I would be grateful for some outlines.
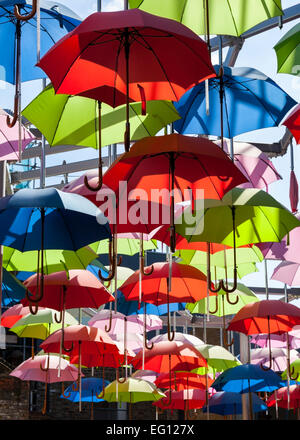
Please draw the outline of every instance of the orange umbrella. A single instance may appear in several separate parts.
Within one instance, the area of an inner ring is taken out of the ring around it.
[[[169,373],[161,373],[154,382],[158,388],[170,388],[176,391],[180,391],[188,389],[199,389],[206,390],[206,381],[205,376],[190,372],[186,371],[174,371],[171,375],[171,379]],[[208,378],[208,387],[213,383],[213,379]]]

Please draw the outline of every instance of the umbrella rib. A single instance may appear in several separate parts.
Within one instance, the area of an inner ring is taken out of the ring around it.
[[[54,131],[52,138],[52,145],[54,142],[54,140],[60,123],[62,118],[62,115],[65,110],[66,106],[68,103],[70,96],[66,98],[64,105],[60,114],[60,117],[59,117],[55,128]]]
[[[30,213],[27,225],[24,236],[23,246],[22,247],[22,251],[20,252],[24,252],[25,242],[26,244],[26,239],[28,234],[28,230],[32,215],[33,215],[33,212],[35,208],[31,208],[31,213]]]
[[[272,224],[269,220],[267,216],[265,215],[264,211],[263,211],[261,206],[258,206],[259,209],[262,213],[264,217],[268,220],[269,224],[271,227],[278,240],[279,243],[281,240],[280,238],[276,232]]]
[[[68,231],[69,235],[70,238],[73,245],[73,250],[76,251],[77,249],[75,245],[75,243],[73,239],[73,237],[71,233],[71,229],[70,231],[69,226],[66,221],[63,215],[62,214],[62,210],[59,208],[56,209],[58,210],[61,215],[61,220],[62,218],[64,225],[65,223],[66,230]]]
[[[231,6],[229,0],[227,0],[227,4],[231,15],[232,17],[233,22],[236,33],[236,36],[240,35],[239,34],[239,32],[237,28],[235,18],[233,14]]]

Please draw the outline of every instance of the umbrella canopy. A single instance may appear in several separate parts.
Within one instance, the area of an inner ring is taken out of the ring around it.
[[[280,408],[291,409],[295,409],[300,407],[300,387],[297,385],[292,385],[288,387],[283,387],[279,389],[274,393],[270,395],[266,402],[268,407],[276,406],[276,402]]]
[[[269,339],[269,334],[263,334],[253,335],[250,340],[251,343],[262,348],[269,347],[270,343],[272,348],[283,348],[287,347],[287,342],[290,348],[295,349],[300,348],[300,330],[294,330],[298,327],[296,325],[293,330],[288,333],[282,334],[272,334]]]
[[[277,266],[275,268],[271,277],[272,281],[273,280],[279,281],[286,284],[290,286],[299,286],[300,284],[300,261],[299,263],[287,261],[283,261]]]
[[[178,23],[136,9],[122,11],[94,13],[89,16],[74,30],[52,47],[37,65],[44,70],[51,80],[56,92],[62,94],[82,95],[103,101],[114,107],[124,103],[124,96],[129,95],[130,99],[136,101],[142,101],[138,85],[143,88],[147,100],[166,99],[176,100],[192,85],[209,77],[216,76],[210,61],[207,46],[195,33]],[[126,75],[126,65],[130,74]],[[127,77],[128,91],[126,87],[126,81]]]
[[[268,19],[275,16],[279,16],[283,14],[280,0],[265,0],[267,1],[258,0],[254,2],[250,0],[210,0],[206,3],[199,3],[192,0],[180,0],[175,3],[171,0],[166,0],[162,3],[157,0],[129,0],[129,4],[131,8],[139,8],[145,11],[181,22],[198,34],[203,35],[207,33],[206,16],[206,4],[208,5],[209,29],[212,34],[223,35],[230,35],[239,36],[247,30]]]
[[[157,402],[152,404],[162,409],[178,409],[186,411],[190,409],[195,409],[202,408],[206,401],[206,391],[202,389],[189,389],[185,390],[177,391],[172,391],[170,398],[170,392],[166,392],[166,397]]]
[[[181,217],[180,221],[176,226],[177,232],[185,237],[190,241],[217,242],[233,247],[235,236],[236,247],[251,243],[256,243],[272,241],[279,242],[288,232],[296,227],[300,226],[300,222],[293,214],[266,192],[258,189],[249,188],[247,189],[235,188],[226,194],[221,201],[208,199],[204,200],[204,213],[195,225],[191,212]],[[233,220],[232,213],[234,209],[235,217],[236,234],[233,233]],[[202,232],[202,226],[203,221],[206,226]],[[187,227],[192,232],[186,233]],[[197,230],[197,226],[200,230],[198,234]]]
[[[290,366],[292,371],[293,371],[293,380],[299,381],[300,380],[299,376],[300,370],[300,359],[298,358],[292,362]],[[282,379],[286,380],[287,379],[287,375],[288,371],[286,369],[284,372],[283,370],[282,376],[281,374]]]
[[[214,299],[209,298],[210,309],[210,313],[220,317],[226,315],[233,315],[237,313],[243,306],[249,303],[258,302],[259,298],[246,286],[238,282],[237,287],[233,292],[229,293],[229,298],[231,298],[231,303],[224,301],[225,291],[221,289],[218,294]],[[203,314],[207,313],[207,297],[195,303],[186,303],[186,309],[192,313],[196,313]],[[233,287],[231,283],[229,283],[229,287]],[[238,302],[235,300],[238,295]]]
[[[162,341],[155,344],[152,349],[146,349],[143,356],[143,350],[140,350],[131,361],[131,363],[135,369],[141,369],[143,364],[145,369],[154,371],[161,373],[175,371],[189,371],[202,366],[207,366],[207,362],[197,349],[191,344],[172,341]]]
[[[55,319],[55,310],[45,308],[38,311],[36,315],[29,314],[24,316],[19,320],[11,327],[10,326],[10,331],[15,333],[19,337],[24,337],[44,340],[52,333],[62,327],[62,324],[57,322]],[[65,313],[65,326],[73,325],[78,324],[78,321],[69,313]]]
[[[143,279],[142,300],[153,304],[158,305],[170,302],[194,302],[206,296],[206,277],[194,267],[177,263],[172,263],[172,285],[170,291],[168,287],[168,280],[170,275],[169,270],[169,263],[154,263],[152,273]],[[120,289],[127,300],[139,300],[139,271],[137,271],[124,282]]]
[[[33,359],[31,358],[26,360],[13,370],[10,375],[18,378],[22,380],[26,380],[43,382],[52,383],[59,382],[72,381],[72,382],[78,378],[78,370],[75,366],[70,364],[66,359],[59,360],[58,356],[48,355],[40,355],[42,356],[37,356]],[[59,361],[61,362],[61,374],[59,377],[58,372]],[[47,371],[41,369],[41,367],[47,370]]]
[[[225,137],[230,139],[243,133],[270,127],[278,126],[289,110],[296,105],[296,101],[292,98],[270,78],[258,70],[247,67],[223,67],[224,73],[221,77],[213,78],[209,80],[210,111],[208,116],[206,112],[205,85],[201,83],[187,91],[174,106],[182,118],[174,122],[174,129],[181,134],[204,134]],[[224,81],[222,87],[224,96],[223,100],[224,104],[220,103],[220,80]],[[215,70],[219,72],[220,66],[215,66]],[[243,117],[247,113],[247,118]]]
[[[98,400],[97,395],[101,394],[103,387],[109,386],[109,381],[105,380],[103,385],[103,381],[101,378],[91,377],[84,377],[81,381],[81,397],[79,394],[79,390],[76,389],[77,384],[73,383],[66,388],[60,397],[67,399],[73,402],[77,402],[81,399],[82,402],[99,402],[104,400],[99,398]]]
[[[209,378],[205,379],[205,376],[190,372],[172,372],[171,377],[169,373],[163,373],[158,376],[155,381],[156,386],[160,388],[167,388],[171,389],[175,391],[180,391],[190,389],[199,389],[206,390],[206,385],[210,387],[213,382],[213,380]]]
[[[271,392],[283,386],[283,382],[277,374],[273,370],[264,371],[257,365],[245,364],[231,368],[230,368],[221,373],[213,383],[212,386],[216,391],[228,391],[238,393],[260,392],[264,391]]]
[[[241,362],[231,353],[225,348],[221,346],[217,345],[205,344],[196,347],[197,349],[206,360],[208,365],[208,370],[202,367],[192,371],[199,373],[200,374],[204,374],[208,371],[209,373],[213,373],[215,375],[216,372],[221,372],[229,368],[231,368],[241,364]]]
[[[276,44],[274,47],[276,53],[277,61],[277,73],[283,73],[297,75],[299,72],[297,66],[300,66],[300,23],[298,23],[286,33],[283,36]]]
[[[112,312],[112,318],[111,327],[108,333],[117,335],[124,332],[126,327],[127,333],[137,333],[142,334],[144,330],[144,326],[146,325],[146,331],[154,330],[162,328],[162,320],[158,316],[152,315],[146,315],[145,319],[147,323],[144,323],[144,316],[138,315],[134,315],[126,316],[119,312]],[[100,328],[104,330],[108,325],[110,318],[110,311],[105,309],[99,311],[88,321],[88,325],[95,327]],[[126,326],[124,322],[126,318]]]
[[[0,205],[0,219],[1,223],[0,240],[1,244],[17,249],[21,252],[42,249],[61,249],[74,251],[90,243],[111,237],[108,221],[97,207],[83,197],[76,194],[70,194],[60,191],[55,188],[31,189],[20,189],[15,195],[2,198]]]
[[[281,333],[288,332],[293,329],[294,326],[300,324],[300,309],[292,304],[277,300],[260,300],[262,301],[247,304],[233,317],[226,330],[241,332],[248,335],[264,333],[272,334],[273,333]]]
[[[234,392],[225,391],[221,391],[214,394],[210,397],[209,404],[209,412],[212,413],[222,415],[235,415],[243,413],[243,408],[242,395],[238,393]],[[268,408],[264,401],[258,397],[255,393],[251,393],[252,405],[252,409],[253,413],[266,411]],[[202,410],[206,414],[208,412],[208,408],[205,405]]]
[[[299,144],[300,142],[300,104],[298,104],[293,110],[293,111],[289,113],[282,123],[284,125],[287,127],[294,137],[297,144]]]
[[[117,246],[119,255],[129,255],[131,256],[137,254],[140,250],[140,239],[138,236],[139,234],[116,234],[116,239],[117,237],[118,242]],[[100,255],[109,253],[109,240],[102,240],[102,241],[90,245],[89,247],[94,250],[96,254]],[[143,246],[144,250],[150,250],[157,249],[156,241],[143,236],[144,241]],[[130,235],[127,238],[126,235]]]
[[[205,343],[199,338],[193,335],[188,334],[179,332],[175,332],[174,341],[180,342],[183,343],[191,344],[197,347],[201,345]],[[152,342],[155,344],[159,342],[168,341],[168,336],[166,333],[162,334],[157,335],[150,339],[150,342]]]
[[[90,271],[84,270],[71,270],[67,272],[63,271],[45,275],[44,280],[44,288],[43,297],[38,304],[57,310],[63,310],[72,308],[91,307],[98,309],[102,305],[115,299],[104,286]],[[37,295],[39,274],[35,274],[24,281],[24,285],[32,295]],[[30,302],[30,296],[22,301],[23,305],[28,305]]]
[[[1,314],[1,326],[9,328],[11,327],[19,320],[24,316],[29,315],[30,311],[29,307],[25,307],[21,304],[17,304],[10,307],[5,311]],[[44,308],[40,308],[40,312],[42,309]]]
[[[60,145],[77,145],[95,148],[99,148],[99,137],[97,132],[99,113],[97,101],[78,96],[56,94],[51,83],[22,111],[23,115],[43,133],[51,146]],[[129,117],[131,129],[131,141],[136,141],[147,136],[153,136],[164,127],[180,118],[172,102],[159,100],[147,102],[147,114],[143,115],[141,109],[141,103],[131,103],[129,107]],[[120,143],[124,141],[123,129],[126,118],[126,106],[121,106],[115,109],[104,103],[101,108],[101,133],[102,147],[111,144]]]
[[[91,247],[86,246],[75,251],[56,249],[48,249],[44,250],[44,260],[43,273],[48,274],[64,270],[77,269],[85,269],[94,259],[98,257],[97,253],[94,252]],[[16,249],[4,246],[3,249],[3,268],[9,271],[17,271],[34,272],[42,269],[37,266],[38,250],[22,252]]]
[[[13,128],[8,127],[6,120],[8,115],[4,110],[0,110],[0,160],[19,160],[19,127],[17,126],[11,127]],[[33,142],[36,138],[25,126],[21,125],[21,151],[23,151],[29,143]],[[1,24],[0,26],[0,39],[1,37]]]
[[[288,356],[292,364],[295,360],[299,358],[299,353],[295,350],[290,350],[288,354],[287,349],[283,348],[272,348],[272,360],[273,358],[272,367],[273,371],[281,372],[285,370],[288,366]],[[255,349],[251,349],[250,354],[251,364],[261,364],[266,365],[269,361],[269,348],[259,348]]]
[[[19,5],[20,14],[25,15],[32,12],[32,7],[31,2],[23,0],[0,0],[0,41],[3,48],[0,57],[0,64],[5,70],[5,81],[15,85],[15,51],[17,36],[16,27],[18,21],[14,14],[14,6]],[[46,0],[40,0],[41,38],[41,55],[45,54],[58,40],[72,30],[79,24],[81,19],[70,9],[59,3]],[[28,81],[46,77],[44,73],[41,69],[36,67],[37,51],[37,41],[36,37],[37,19],[36,15],[28,21],[22,21],[21,32],[21,75],[22,81]]]
[[[160,374],[150,370],[137,370],[133,373],[132,373],[131,377],[137,379],[141,379],[145,380],[154,384],[154,382],[159,375]]]
[[[105,389],[104,400],[111,402],[122,402],[135,403],[143,401],[156,401],[166,396],[155,385],[147,381],[142,379],[138,379],[130,377],[125,382],[120,384],[115,381],[111,382]]]

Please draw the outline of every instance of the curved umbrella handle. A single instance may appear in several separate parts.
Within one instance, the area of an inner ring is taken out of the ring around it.
[[[61,329],[62,335],[62,349],[66,352],[71,352],[74,348],[74,344],[72,340],[71,344],[71,347],[69,348],[65,347],[64,334],[64,328]]]
[[[145,268],[145,261],[144,252],[143,243],[143,239],[141,236],[140,243],[140,269],[143,275],[147,276],[152,274],[154,270],[154,266],[152,264],[148,273],[147,271],[146,273]]]
[[[60,324],[62,322],[63,310],[60,310],[60,314],[58,319],[57,316],[56,312],[54,315],[54,318],[57,324]]]
[[[122,378],[120,378],[119,374],[119,370],[117,367],[116,372],[116,378],[117,382],[121,384],[126,382],[127,378],[126,377]]]
[[[78,381],[76,380],[77,381],[73,382],[71,386],[73,391],[78,391],[79,389]]]
[[[66,390],[64,389],[63,382],[62,383],[62,396],[67,399],[69,399],[71,395],[71,391],[68,392],[68,394],[66,394]]]
[[[87,188],[91,191],[97,192],[98,191],[102,188],[103,180],[102,169],[102,165],[99,165],[98,170],[98,182],[96,186],[94,187],[93,187],[89,184],[88,179],[86,175],[84,177],[84,183]]]
[[[152,350],[154,347],[154,343],[152,342],[151,341],[151,345],[148,346],[147,342],[146,331],[146,319],[147,315],[146,310],[146,303],[144,303],[144,344],[146,349],[148,350]]]
[[[17,19],[17,20],[26,21],[27,21],[34,17],[37,11],[37,0],[32,0],[32,11],[28,14],[24,16],[20,14],[19,7],[20,6],[16,5],[14,7],[14,14]]]
[[[218,312],[219,306],[218,295],[215,295],[216,301],[215,311],[214,309],[213,311],[209,310],[210,315],[211,314],[216,314]]]
[[[110,239],[109,246],[109,257],[111,268],[110,266],[109,274],[107,278],[103,277],[101,273],[101,271],[99,268],[98,275],[99,277],[102,282],[105,282],[112,281],[115,275],[116,266],[117,262],[116,264],[115,251],[115,237],[113,237],[111,241]]]
[[[30,312],[32,315],[36,315],[38,312],[39,307],[38,304],[35,304],[29,303],[28,307],[29,307]]]
[[[224,346],[228,347],[227,348],[233,345],[234,342],[234,338],[233,337],[231,341],[229,344],[227,337],[227,333],[225,329],[223,331],[223,340]]]
[[[106,324],[105,325],[105,330],[108,334],[111,330],[112,326],[112,310],[110,309],[109,325],[108,328]]]
[[[227,278],[226,281],[226,285],[223,279],[221,282],[222,288],[226,293],[226,298],[229,303],[233,305],[237,303],[239,299],[238,296],[236,302],[230,302],[229,298],[228,293],[232,293],[236,290],[237,286],[237,277],[238,279],[237,272],[237,268],[236,247],[236,236],[235,215],[235,208],[236,207],[232,206],[232,222],[233,226],[232,231],[233,229],[233,243],[234,263],[234,280],[232,288],[229,288],[228,285]],[[226,271],[226,278],[227,276],[227,269]]]
[[[66,285],[62,285],[62,300],[61,305],[62,303],[62,309],[60,311],[60,316],[58,319],[56,313],[54,314],[54,318],[57,324],[58,322],[58,324],[62,323],[64,314],[65,312],[65,308],[66,290],[67,289]]]
[[[168,308],[167,317],[167,325],[168,341],[173,341],[175,337],[175,331],[173,330],[171,331],[170,317],[169,306],[169,294],[168,292],[167,310]]]
[[[105,374],[104,357],[104,352],[103,354],[103,360],[102,377],[102,390],[100,394],[95,393],[97,394],[96,395],[97,399],[103,399],[103,398],[105,394]]]
[[[50,367],[49,360],[50,362],[49,356],[49,354],[47,358],[47,363],[46,368],[42,367],[42,363],[41,362],[39,366],[41,370],[41,371],[48,372],[49,370],[49,365]]]
[[[207,242],[207,279],[208,287],[211,292],[216,293],[220,291],[222,287],[222,283],[220,282],[217,284],[215,281],[215,286],[217,287],[213,287],[213,284],[211,278],[211,272],[210,253],[210,244],[211,243]]]
[[[14,99],[14,110],[12,120],[9,115],[7,115],[6,120],[7,125],[9,128],[13,128],[17,122],[18,121],[19,111],[19,97],[16,93],[16,95]]]

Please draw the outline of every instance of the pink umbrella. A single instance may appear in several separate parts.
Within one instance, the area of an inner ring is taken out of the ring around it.
[[[161,329],[163,326],[162,320],[158,316],[154,315],[146,315],[146,323],[144,323],[144,315],[140,315],[136,314],[127,316],[119,312],[113,312],[111,315],[110,310],[105,309],[98,312],[88,321],[88,325],[99,328],[105,330],[108,328],[107,324],[109,324],[110,316],[112,316],[110,328],[108,332],[109,335],[115,334],[117,335],[124,332],[125,334],[125,325],[126,327],[127,333],[137,333],[142,334],[144,331],[144,325],[146,324],[146,331]]]
[[[285,348],[287,345],[287,334],[271,334],[270,337],[271,344],[271,348]],[[251,337],[250,342],[262,348],[269,348],[269,339],[268,334],[259,334]],[[293,349],[300,348],[300,330],[293,330],[288,333],[288,340],[289,346]]]
[[[22,159],[19,156],[19,128],[17,124],[13,128],[8,127],[6,120],[8,115],[5,111],[0,109],[0,160],[18,161]],[[37,138],[26,128],[22,124],[21,129],[21,150],[23,151],[28,144]]]
[[[257,245],[263,254],[265,259],[274,260],[285,260],[289,262],[300,263],[300,258],[298,248],[298,244],[300,240],[300,227],[297,227],[292,230],[289,233],[281,242],[274,242],[258,243]],[[294,215],[300,221],[300,213]]]
[[[135,355],[136,354],[143,348],[144,344],[144,339],[142,335],[137,333],[128,333],[125,338],[125,336],[122,332],[121,334],[110,334],[111,339],[117,343],[123,353],[126,348],[125,345],[125,340],[126,338],[126,343],[127,349],[128,351],[132,351]]]
[[[295,350],[289,350],[289,355],[287,349],[283,348],[272,348],[272,359],[273,361],[272,366],[272,370],[280,372],[284,371],[288,368],[289,364],[288,356],[290,356],[290,362],[293,362],[300,357],[299,353]],[[269,363],[269,348],[258,348],[256,349],[252,349],[250,353],[251,353],[251,364],[259,364],[265,365]]]
[[[259,188],[261,189],[268,188],[268,185],[283,178],[281,176],[277,171],[269,158],[263,152],[253,145],[246,143],[238,142],[234,142],[234,163],[245,176],[249,182],[240,185],[241,188]],[[229,156],[230,152],[230,141],[226,140],[224,143],[224,150]],[[221,145],[220,141],[216,141],[217,145]]]
[[[52,383],[70,381],[72,382],[78,379],[78,368],[70,364],[70,362],[63,358],[60,360],[58,356],[52,355],[46,355],[36,356],[34,359],[30,358],[26,360],[11,372],[10,375],[25,381],[36,381],[45,383],[45,392],[44,405],[42,411],[44,415],[46,411],[47,384]],[[60,376],[58,375],[59,362],[61,371]]]
[[[159,373],[151,370],[136,370],[131,376],[132,378],[145,380],[149,382],[154,383],[157,378],[159,375]]]
[[[289,261],[283,261],[275,268],[271,277],[272,281],[273,280],[279,281],[290,286],[299,286],[300,284],[300,263],[291,262]]]
[[[4,312],[2,313],[1,318],[1,326],[5,327],[10,328],[20,319],[24,316],[30,313],[30,310],[28,306],[25,306],[25,307],[21,304],[16,304],[8,309]],[[42,306],[40,309],[44,309]]]

